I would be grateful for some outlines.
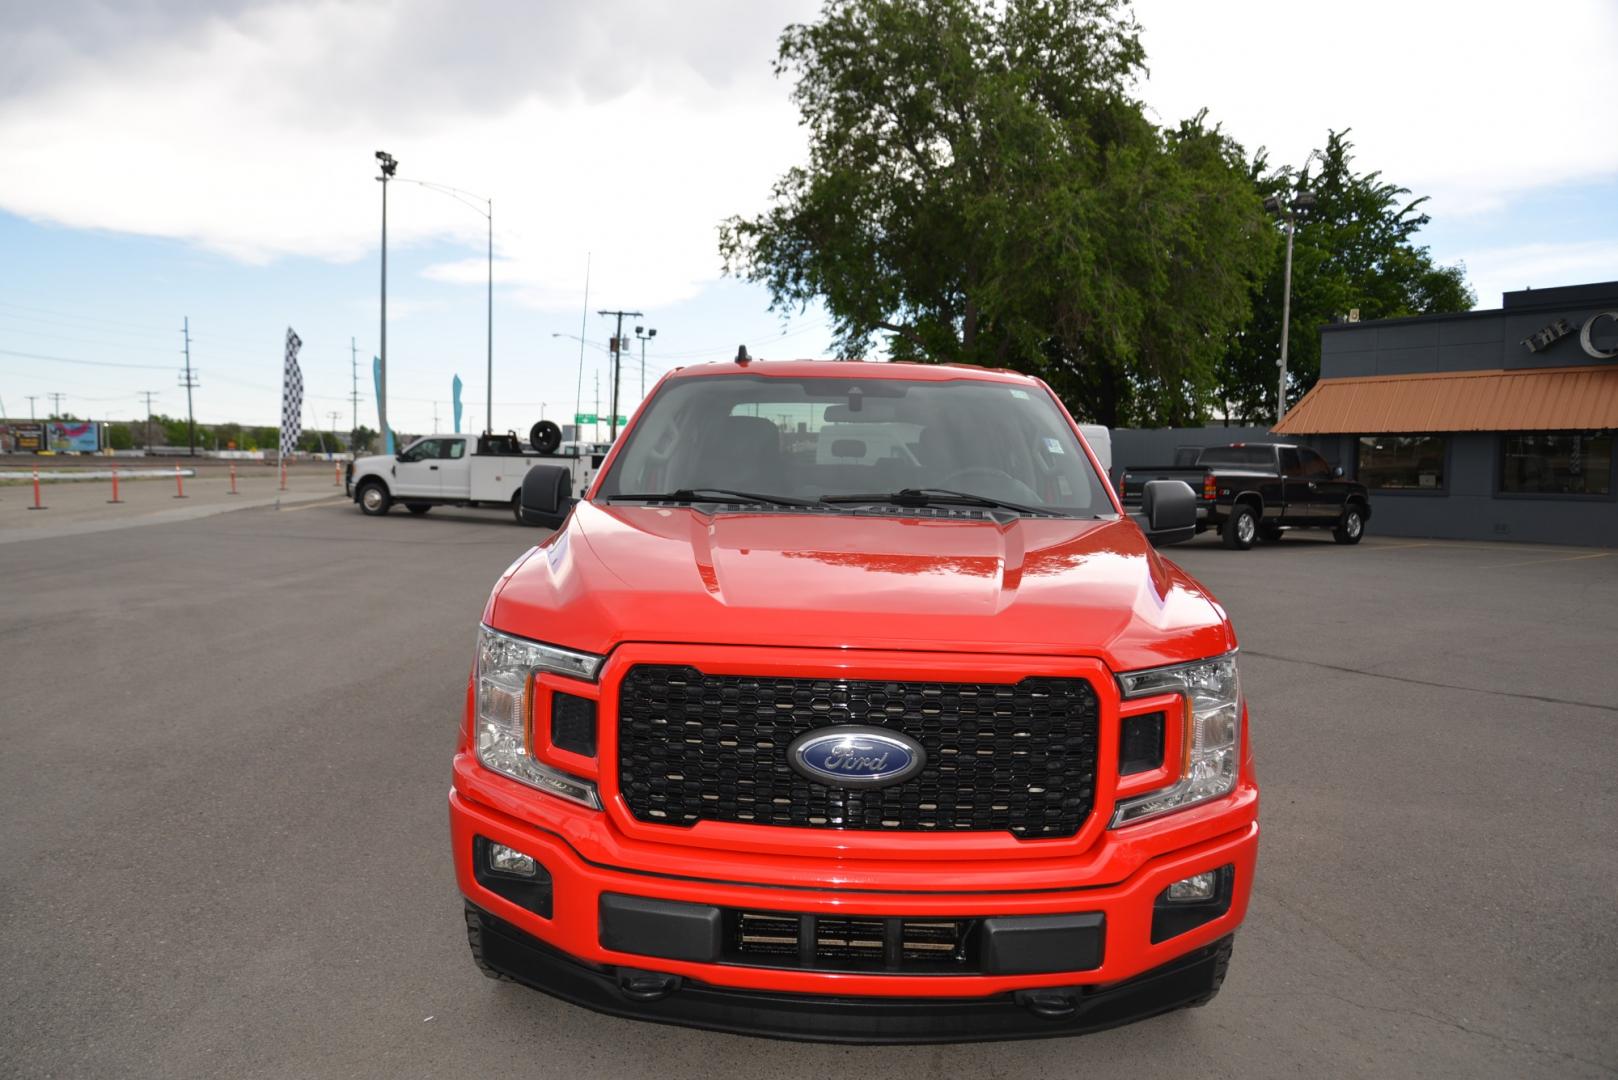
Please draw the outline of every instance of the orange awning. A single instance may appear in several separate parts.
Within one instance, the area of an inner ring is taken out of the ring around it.
[[[1618,428],[1618,369],[1618,365],[1514,370],[1488,370],[1321,379],[1272,430],[1283,435],[1546,430],[1590,430]]]

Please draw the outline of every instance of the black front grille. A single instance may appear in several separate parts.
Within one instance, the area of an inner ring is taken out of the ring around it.
[[[1093,809],[1099,707],[1096,694],[1087,679],[1030,677],[1014,684],[874,681],[709,675],[690,667],[638,665],[626,674],[619,694],[619,781],[630,810],[640,821],[687,826],[705,820],[799,827],[883,831],[1005,831],[1027,839],[1074,835]],[[841,724],[877,726],[900,730],[923,744],[927,763],[916,776],[892,787],[857,791],[812,782],[788,766],[787,745],[800,733]]]
[[[820,916],[727,909],[723,911],[726,962],[756,966],[837,971],[880,971],[896,973],[961,974],[979,972],[979,953],[974,932],[979,920],[963,919]]]

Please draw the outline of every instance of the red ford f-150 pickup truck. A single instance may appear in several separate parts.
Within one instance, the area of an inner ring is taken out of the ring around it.
[[[745,1033],[852,1042],[947,1041],[1077,1034],[1207,1002],[1221,986],[1253,883],[1258,803],[1230,620],[1206,589],[1153,547],[1193,534],[1195,497],[1177,480],[1152,486],[1139,519],[1127,516],[1060,400],[1038,379],[970,367],[842,362],[735,362],[666,375],[578,501],[564,469],[539,464],[526,475],[522,515],[557,531],[502,574],[484,610],[449,797],[453,853],[474,957],[483,970],[610,1014]]]

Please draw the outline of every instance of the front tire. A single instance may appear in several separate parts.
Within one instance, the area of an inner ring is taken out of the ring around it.
[[[520,525],[526,524],[523,519],[521,511],[521,491],[513,495],[511,501],[511,507],[515,521]]]
[[[1235,505],[1224,523],[1222,531],[1223,544],[1227,549],[1240,550],[1248,550],[1253,546],[1258,534],[1258,515],[1250,504],[1240,503]]]
[[[386,514],[392,505],[392,499],[385,485],[380,481],[374,479],[363,482],[359,487],[358,501],[362,512],[370,516],[380,516]]]
[[[464,914],[469,945],[474,963],[484,976],[493,980],[505,980],[505,976],[490,965],[484,957],[483,944],[483,927],[479,911],[469,902],[463,901],[465,908]]]
[[[1215,998],[1227,976],[1233,947],[1233,935],[1217,943],[1214,970],[1209,991],[1200,997],[1188,1003],[1187,1008],[1199,1008],[1205,1006]]]
[[[1364,508],[1356,503],[1350,503],[1345,507],[1342,517],[1333,531],[1333,539],[1340,544],[1356,544],[1363,538],[1365,519]]]

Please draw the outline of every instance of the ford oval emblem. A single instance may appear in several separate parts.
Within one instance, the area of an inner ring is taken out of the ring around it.
[[[839,726],[813,730],[794,739],[788,748],[789,763],[800,774],[818,783],[845,788],[878,788],[902,783],[920,772],[926,761],[925,750],[916,740],[902,733],[879,727]]]

